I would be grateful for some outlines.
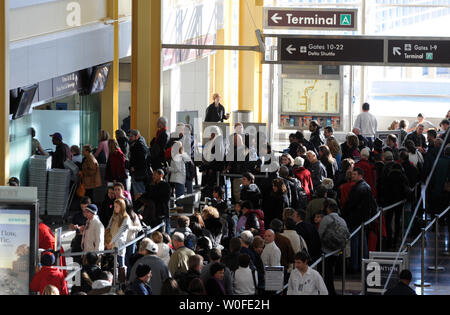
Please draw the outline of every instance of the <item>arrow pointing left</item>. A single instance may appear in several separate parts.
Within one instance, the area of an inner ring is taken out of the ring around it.
[[[283,18],[279,16],[278,17],[278,13],[275,13],[271,18],[274,23],[276,24],[280,23],[277,21],[281,21]]]
[[[293,47],[292,43],[291,45],[289,45],[286,49],[288,53],[292,55],[296,50],[297,52],[297,49]]]

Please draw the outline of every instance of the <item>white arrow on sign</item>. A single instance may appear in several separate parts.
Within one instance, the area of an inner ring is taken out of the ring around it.
[[[278,17],[278,13],[275,13],[271,18],[274,23],[276,24],[280,23],[278,21],[282,20],[283,18],[279,16]]]
[[[401,56],[402,52],[401,53],[401,48],[399,47],[395,47],[394,46],[393,51],[394,56]]]
[[[293,47],[292,43],[291,45],[286,48],[287,52],[292,55],[293,53],[293,52],[297,51],[297,49]]]

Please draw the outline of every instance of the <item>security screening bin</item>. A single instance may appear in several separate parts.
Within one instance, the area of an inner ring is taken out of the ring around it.
[[[244,123],[248,123],[252,122],[253,118],[253,111],[241,110],[239,111],[234,111],[232,114],[232,116],[234,124],[238,123],[239,122]]]

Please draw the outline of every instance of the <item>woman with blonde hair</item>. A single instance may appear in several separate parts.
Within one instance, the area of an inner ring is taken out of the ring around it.
[[[285,166],[288,168],[289,172],[289,177],[294,177],[293,169],[294,165],[294,161],[293,157],[289,154],[283,154],[281,157],[280,166]]]
[[[339,170],[342,158],[342,153],[341,148],[339,144],[334,136],[330,136],[327,140],[327,145],[331,153],[331,154],[336,161],[338,165]]]
[[[119,182],[126,186],[126,181],[128,177],[125,167],[125,161],[126,159],[118,143],[115,139],[109,139],[108,141],[109,155],[108,160],[106,164],[105,175],[105,180],[106,182],[115,184]]]
[[[335,176],[338,171],[338,165],[336,160],[332,155],[330,150],[327,145],[323,145],[319,147],[319,159],[321,162],[325,167],[327,171],[327,177],[333,180],[335,179]]]
[[[104,130],[101,130],[99,134],[99,142],[98,147],[95,153],[95,157],[99,162],[99,164],[106,164],[109,154],[108,141],[110,138],[110,136],[108,132]]]
[[[162,233],[158,231],[152,233],[151,238],[153,241],[158,247],[158,251],[157,256],[163,260],[167,266],[170,260],[171,250],[169,246],[170,245],[165,244],[163,240],[164,239]]]
[[[390,131],[395,131],[399,129],[400,125],[400,121],[398,120],[394,120],[388,129]]]
[[[114,211],[106,230],[105,241],[106,245],[105,246],[106,249],[111,250],[114,248],[120,248],[127,244],[126,243],[128,235],[128,231],[131,225],[131,221],[129,215],[127,214],[125,201],[122,199],[117,199],[114,203]],[[118,258],[119,267],[123,267],[126,263],[124,262],[126,249],[124,248],[120,250],[119,249]]]
[[[52,285],[47,285],[44,289],[42,295],[60,295],[58,288]]]

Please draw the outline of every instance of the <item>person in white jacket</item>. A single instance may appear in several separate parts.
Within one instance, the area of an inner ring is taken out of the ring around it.
[[[241,254],[238,261],[239,263],[239,267],[233,274],[233,288],[236,295],[256,295],[257,281],[258,278],[256,270],[252,270],[250,267],[250,256],[247,254]]]
[[[186,163],[191,160],[190,156],[183,150],[183,145],[181,141],[176,141],[172,148],[172,160],[168,169],[170,174],[170,178],[169,182],[174,184],[176,197],[179,198],[185,194],[186,174]]]
[[[265,243],[265,246],[263,251],[261,255],[262,263],[263,261],[264,266],[273,267],[281,266],[281,252],[280,250],[275,243],[275,235],[274,231],[269,229],[265,231],[264,239]]]
[[[326,286],[320,274],[316,271],[308,266],[309,259],[309,255],[305,252],[298,252],[295,257],[295,269],[291,273],[288,284],[288,290],[287,295],[328,295],[328,291]]]
[[[138,233],[142,231],[142,225],[138,215],[131,209],[130,208],[128,213],[130,220],[130,225],[128,231],[126,243],[128,244],[129,243],[136,239]],[[126,266],[129,267],[129,261],[132,255],[134,255],[136,251],[137,246],[136,243],[132,245],[130,245],[126,250],[125,261]]]
[[[104,227],[97,215],[98,209],[96,205],[90,204],[83,210],[83,214],[87,219],[87,221],[83,231],[82,240],[82,248],[83,252],[96,252],[104,250]]]
[[[170,261],[171,251],[170,247],[166,244],[165,244],[163,240],[163,236],[160,231],[155,231],[157,232],[152,233],[151,238],[158,248],[157,256],[163,260],[166,265],[168,265],[169,261]]]
[[[125,265],[125,261],[124,261],[126,249],[122,248],[126,243],[127,240],[129,227],[131,226],[131,221],[126,211],[126,205],[123,199],[117,199],[114,203],[114,212],[111,218],[107,228],[107,232],[105,236],[105,240],[108,245],[105,246],[107,250],[111,250],[114,248],[120,249],[118,253],[118,261],[119,267],[123,267]]]

